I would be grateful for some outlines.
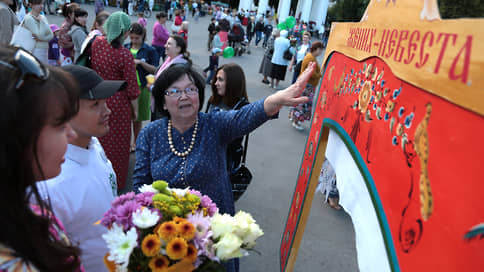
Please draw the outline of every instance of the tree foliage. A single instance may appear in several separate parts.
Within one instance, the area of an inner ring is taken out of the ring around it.
[[[443,19],[455,18],[484,17],[484,0],[438,0],[440,14]],[[339,22],[344,22],[351,21],[356,22],[360,20],[370,0],[331,0],[332,5],[328,10],[328,22],[336,21]],[[396,0],[399,1],[406,1],[404,0]]]

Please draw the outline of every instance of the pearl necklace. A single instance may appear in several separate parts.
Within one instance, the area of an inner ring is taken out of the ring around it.
[[[167,131],[169,146],[171,151],[177,156],[182,158],[187,156],[192,150],[195,143],[196,136],[198,128],[198,118],[195,123],[195,125],[192,136],[190,145],[188,149],[186,151],[182,152],[178,152],[174,147],[171,133],[172,125],[172,121],[170,120],[168,120],[168,126]]]

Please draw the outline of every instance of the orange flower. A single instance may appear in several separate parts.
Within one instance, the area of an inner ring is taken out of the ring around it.
[[[193,244],[188,244],[187,254],[184,259],[185,260],[187,260],[193,263],[194,262],[196,261],[198,254],[198,252],[196,248]]]
[[[167,271],[167,269],[169,265],[169,259],[162,255],[159,255],[150,259],[149,264],[149,268],[151,268],[151,271],[156,272],[162,272]]]
[[[179,235],[183,238],[188,241],[194,238],[196,233],[196,230],[194,226],[190,222],[186,221],[187,222],[183,222],[178,225],[177,226]]]
[[[174,238],[178,235],[177,228],[176,224],[174,222],[170,221],[166,222],[165,222],[158,228],[157,233],[157,235],[161,238],[166,241],[169,241]]]
[[[168,244],[166,248],[166,251],[169,258],[173,260],[177,260],[181,259],[187,255],[188,247],[187,242],[182,238],[177,237],[177,238],[172,239]]]
[[[159,237],[158,236],[153,234],[149,234],[144,238],[142,242],[141,247],[143,254],[149,257],[151,257],[157,255],[159,251],[161,246],[161,242]]]
[[[184,218],[183,218],[175,216],[172,221],[176,224],[178,224],[188,221]]]
[[[110,261],[107,259],[109,255],[109,253],[108,253],[104,256],[103,261],[104,259],[104,263],[107,268],[109,272],[115,272],[116,270],[116,264],[112,261]]]

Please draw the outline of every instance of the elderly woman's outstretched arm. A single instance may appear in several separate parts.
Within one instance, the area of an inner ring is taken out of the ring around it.
[[[269,116],[273,116],[278,113],[280,109],[284,106],[294,106],[300,104],[309,102],[309,98],[305,96],[301,97],[300,95],[304,90],[306,86],[308,80],[311,76],[317,64],[313,62],[309,64],[307,68],[298,78],[296,82],[287,88],[283,90],[277,92],[267,97],[264,102],[264,109],[265,113]]]

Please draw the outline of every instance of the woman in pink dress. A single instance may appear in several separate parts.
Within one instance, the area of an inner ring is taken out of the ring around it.
[[[124,188],[126,184],[129,162],[131,131],[131,121],[136,118],[137,110],[133,107],[140,92],[136,76],[136,72],[134,58],[131,52],[122,45],[127,36],[131,23],[128,15],[122,12],[114,12],[106,21],[103,27],[107,36],[101,36],[96,38],[92,45],[92,67],[104,80],[125,80],[128,84],[126,89],[120,91],[113,96],[107,99],[108,107],[113,111],[109,121],[110,129],[109,133],[105,136],[99,139],[105,151],[107,156],[111,161],[117,176],[118,189]]]

